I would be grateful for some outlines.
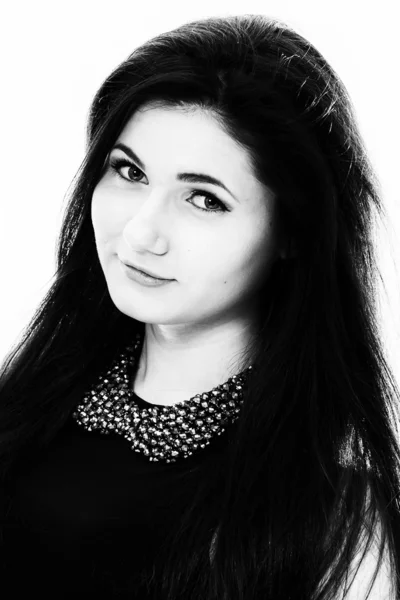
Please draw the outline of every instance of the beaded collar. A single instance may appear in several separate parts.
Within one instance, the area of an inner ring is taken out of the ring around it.
[[[207,446],[215,435],[221,435],[227,426],[238,419],[243,398],[243,388],[252,366],[208,392],[196,395],[188,400],[179,402],[171,406],[156,405],[143,408],[135,402],[133,390],[130,386],[131,375],[139,357],[141,334],[137,334],[135,343],[126,347],[113,362],[110,369],[92,385],[72,414],[76,422],[88,431],[97,430],[105,434],[116,433],[122,435],[131,445],[132,450],[145,455],[151,461],[175,462],[179,458],[186,458],[199,448]]]

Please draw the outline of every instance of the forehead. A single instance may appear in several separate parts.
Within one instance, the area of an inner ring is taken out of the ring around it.
[[[137,143],[146,146],[147,139],[153,144],[156,137],[158,147],[167,145],[172,149],[178,150],[184,146],[188,160],[193,155],[203,155],[207,150],[207,155],[214,154],[213,158],[223,152],[224,157],[227,153],[232,158],[241,163],[243,167],[249,167],[248,155],[223,129],[214,116],[204,110],[192,107],[162,107],[149,104],[138,109],[129,120],[120,137],[120,141],[136,138]],[[154,146],[152,150],[158,150]],[[205,161],[208,156],[204,156]]]

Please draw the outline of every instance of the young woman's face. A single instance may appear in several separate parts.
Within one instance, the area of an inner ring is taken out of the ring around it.
[[[269,269],[278,252],[276,236],[275,202],[272,192],[260,184],[252,174],[247,155],[220,127],[212,117],[201,111],[186,112],[182,109],[160,108],[149,105],[133,115],[116,142],[127,148],[112,148],[107,159],[107,167],[93,194],[91,211],[98,255],[112,300],[121,312],[144,323],[161,324],[211,325],[236,320],[253,319],[257,304],[256,293],[265,280]],[[173,280],[159,287],[144,285],[129,278],[120,260],[129,262],[160,277]],[[180,173],[203,174],[219,180],[227,189],[215,184],[180,178]],[[126,163],[118,166],[114,162],[118,160]],[[137,156],[136,160],[130,156],[130,150]]]

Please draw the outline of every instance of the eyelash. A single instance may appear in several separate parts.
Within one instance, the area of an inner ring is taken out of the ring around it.
[[[193,204],[194,207],[204,212],[209,213],[220,213],[229,212],[225,205],[215,196],[209,192],[206,192],[202,190],[195,190],[190,194],[190,199],[197,195],[200,195],[211,200],[216,203],[217,203],[222,207],[218,210],[214,210],[204,209],[197,206]],[[121,175],[119,171],[123,166],[128,166],[133,168],[138,171],[142,172],[135,164],[130,162],[125,159],[120,159],[118,158],[110,160],[110,167],[117,175],[119,177],[125,181],[128,181],[132,183],[137,183],[134,181],[126,178]]]

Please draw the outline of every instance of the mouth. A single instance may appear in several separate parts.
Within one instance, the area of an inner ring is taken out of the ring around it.
[[[163,278],[150,272],[139,268],[133,264],[128,261],[120,259],[123,264],[129,268],[134,270],[146,276],[156,280],[163,281],[172,281],[174,280],[170,279]]]

